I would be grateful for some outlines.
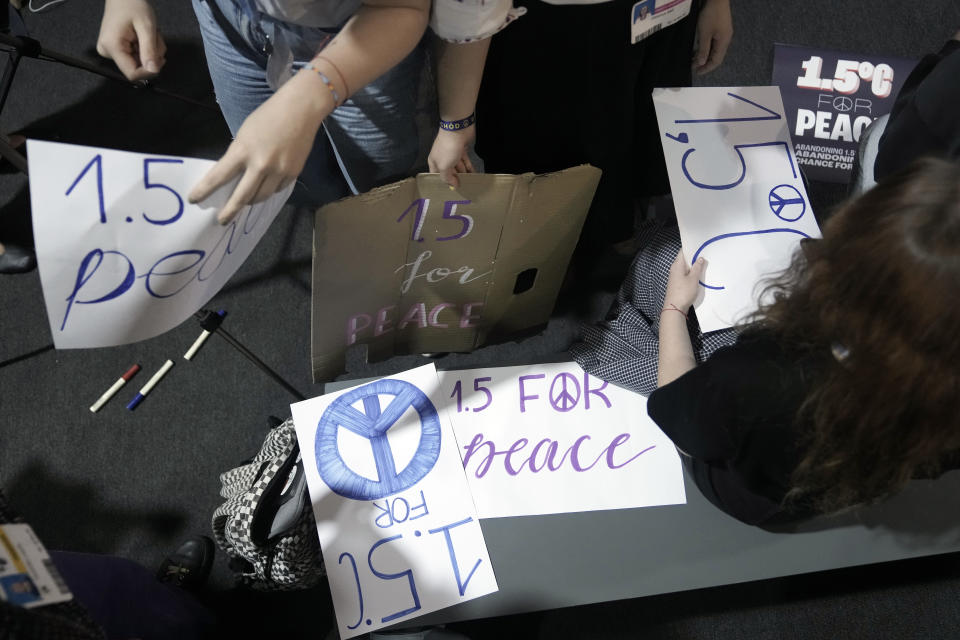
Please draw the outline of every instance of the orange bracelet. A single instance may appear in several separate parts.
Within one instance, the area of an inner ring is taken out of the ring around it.
[[[682,310],[671,303],[668,307],[664,307],[661,311],[666,311],[671,310],[676,311],[680,313],[684,316],[685,319],[689,319],[688,314],[683,311]]]
[[[333,68],[339,76],[344,90],[344,101],[350,96],[350,92],[345,78],[343,74],[337,66],[330,59],[326,57],[321,55],[314,56],[314,60],[323,60]]]

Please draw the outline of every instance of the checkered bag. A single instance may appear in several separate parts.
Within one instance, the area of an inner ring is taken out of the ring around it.
[[[316,585],[325,574],[316,528],[293,422],[290,418],[271,429],[257,455],[240,466],[221,474],[221,496],[227,500],[213,513],[212,526],[217,545],[231,557],[231,566],[237,570],[242,583],[259,590],[288,590],[305,589]]]

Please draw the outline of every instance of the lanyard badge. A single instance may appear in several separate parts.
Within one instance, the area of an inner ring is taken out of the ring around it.
[[[630,13],[631,35],[631,43],[636,44],[664,28],[674,24],[688,15],[691,9],[692,0],[640,0],[633,5]]]

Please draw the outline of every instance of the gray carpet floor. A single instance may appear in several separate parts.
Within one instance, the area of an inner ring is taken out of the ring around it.
[[[0,485],[50,548],[116,554],[153,567],[185,536],[208,532],[210,515],[218,503],[218,474],[254,453],[263,439],[267,415],[287,416],[292,398],[221,339],[213,336],[192,363],[180,358],[200,332],[193,320],[155,339],[125,346],[93,350],[53,351],[38,273],[0,277]],[[538,614],[462,624],[472,637],[657,638],[955,638],[959,628],[960,565],[955,555]],[[215,107],[194,18],[188,2],[156,2],[169,50],[167,67],[155,86],[208,103],[205,109],[148,90],[137,90],[56,63],[24,60],[0,118],[0,131],[23,131],[40,138],[146,152],[216,158],[230,138]],[[802,1],[733,0],[736,36],[723,67],[703,81],[715,85],[769,84],[774,41],[914,57],[935,49],[960,27],[960,4],[956,0]],[[229,310],[225,327],[308,397],[323,391],[311,381],[309,363],[310,272],[312,219],[310,212],[287,207],[245,265],[208,306]],[[598,292],[554,316],[543,334],[518,342],[440,358],[443,368],[512,364],[558,357],[576,337],[579,322],[600,319],[612,297]],[[38,15],[24,12],[30,33],[47,48],[100,64],[93,49],[100,16],[100,2],[70,0]],[[287,597],[219,594],[220,607],[258,606],[290,616],[285,637],[322,637],[330,618],[328,593],[319,591]],[[169,357],[178,364],[135,413],[123,408],[129,387],[95,416],[87,408],[133,361],[151,373]],[[29,201],[25,177],[8,171],[0,176],[0,239],[29,241]],[[428,361],[421,356],[404,356],[371,365],[353,356],[343,378],[391,374]],[[831,207],[843,197],[842,187],[816,183],[810,186],[815,208]],[[211,584],[221,592],[231,585],[231,574],[220,557]]]

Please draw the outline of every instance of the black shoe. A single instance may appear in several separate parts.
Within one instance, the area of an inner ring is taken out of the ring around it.
[[[30,271],[36,267],[36,260],[34,254],[31,250],[11,244],[4,244],[4,250],[0,255],[0,273],[12,274],[13,273],[24,273]]]
[[[164,559],[157,573],[157,580],[190,590],[201,587],[209,575],[212,567],[215,548],[213,540],[206,536],[196,536],[186,541],[171,555]]]

